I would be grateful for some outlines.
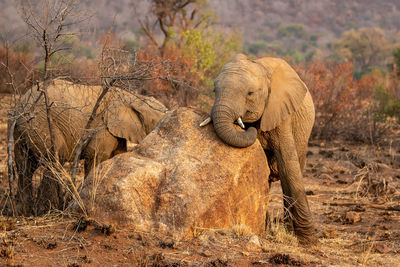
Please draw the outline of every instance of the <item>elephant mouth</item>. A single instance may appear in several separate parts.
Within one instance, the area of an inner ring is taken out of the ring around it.
[[[260,116],[258,113],[250,111],[246,111],[243,117],[243,122],[244,120],[245,124],[249,124],[257,122],[259,120]]]
[[[226,104],[219,104],[213,106],[210,118],[208,118],[199,125],[203,126],[212,121],[217,135],[227,144],[236,147],[247,147],[253,144],[256,140],[257,136],[257,132],[256,128],[247,123],[247,125],[244,124],[240,116],[230,108],[230,105]],[[240,127],[234,127],[237,123]]]
[[[260,124],[260,120],[256,120],[254,121],[250,121],[244,122],[244,126],[246,127],[243,128],[245,131],[252,127],[256,128],[257,129],[258,129]]]

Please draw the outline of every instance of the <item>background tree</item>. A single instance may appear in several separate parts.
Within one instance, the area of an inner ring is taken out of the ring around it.
[[[207,13],[205,9],[207,2],[203,0],[151,0],[150,14],[152,14],[155,18],[155,23],[151,21],[150,17],[146,16],[144,22],[139,20],[142,29],[153,45],[159,49],[161,56],[165,53],[166,48],[171,45],[171,42],[181,48],[183,39],[180,39],[181,33],[201,26],[210,22],[211,13]],[[158,41],[157,35],[158,29],[163,34],[162,41]]]
[[[336,54],[341,58],[353,62],[356,72],[363,74],[362,73],[373,67],[384,67],[386,64],[392,50],[392,46],[386,37],[385,32],[379,28],[361,28],[357,30],[352,29],[343,33],[341,38],[335,43],[334,47]]]
[[[146,47],[145,57],[150,58],[159,57],[160,61],[169,60],[173,69],[168,71],[184,83],[167,82],[158,80],[151,81],[143,93],[154,95],[160,98],[169,107],[176,105],[190,105],[197,101],[198,94],[205,91],[209,95],[212,82],[222,65],[232,58],[233,54],[240,50],[240,34],[233,32],[229,34],[218,31],[216,25],[216,17],[208,7],[208,2],[204,0],[171,0],[165,1],[151,0],[150,15],[145,17],[144,21],[140,20],[141,29],[149,41],[150,45]],[[156,53],[152,51],[155,47]]]

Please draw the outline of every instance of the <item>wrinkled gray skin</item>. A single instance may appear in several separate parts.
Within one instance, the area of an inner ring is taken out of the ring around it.
[[[237,147],[246,147],[252,145],[258,137],[266,153],[271,171],[271,180],[279,179],[285,196],[284,200],[286,215],[292,214],[289,221],[300,241],[305,242],[313,239],[313,225],[311,215],[302,180],[302,173],[304,168],[308,141],[314,122],[315,113],[312,98],[306,86],[301,80],[296,73],[284,60],[276,58],[261,58],[254,61],[248,59],[243,55],[237,55],[233,60],[225,65],[215,81],[215,101],[212,109],[211,116],[216,133],[225,143]],[[238,131],[234,124],[240,116],[248,129],[244,131]]]
[[[22,214],[27,215],[44,213],[51,208],[62,208],[63,203],[62,196],[62,187],[51,174],[51,170],[46,169],[37,192],[37,198],[34,198],[32,183],[32,175],[40,165],[49,166],[46,162],[55,160],[49,157],[51,144],[44,99],[35,86],[23,95],[19,109],[21,115],[17,120],[14,133],[15,147],[14,145],[16,167],[18,174],[17,206]],[[118,90],[111,90],[103,99],[90,129],[94,134],[82,151],[81,157],[84,161],[85,177],[93,166],[118,154],[127,151],[127,141],[134,143],[140,142],[154,127],[167,110],[162,104],[153,98],[139,95],[134,95]],[[55,80],[48,86],[47,90],[51,107],[51,123],[54,136],[54,146],[60,165],[64,165],[65,162],[73,162],[76,146],[83,132],[96,101],[102,90],[101,86],[90,86],[78,85],[62,80]]]

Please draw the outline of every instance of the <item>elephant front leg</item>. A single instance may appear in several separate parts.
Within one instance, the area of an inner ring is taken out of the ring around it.
[[[314,227],[312,221],[312,217],[305,191],[302,179],[302,174],[294,140],[290,126],[290,118],[287,121],[273,131],[272,141],[277,162],[278,171],[284,197],[285,213],[288,217],[290,227],[292,226],[296,235],[303,244],[313,240]]]

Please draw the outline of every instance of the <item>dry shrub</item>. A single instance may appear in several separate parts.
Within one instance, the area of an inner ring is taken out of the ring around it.
[[[71,62],[67,62],[58,66],[51,71],[50,75],[54,78],[60,77],[68,80],[74,83],[80,84],[93,85],[99,85],[101,81],[100,80],[100,75],[98,67],[98,63],[97,61],[84,58],[79,58]]]
[[[151,61],[160,66],[151,73],[153,79],[149,79],[140,90],[139,93],[146,95],[151,95],[157,98],[170,108],[176,106],[188,106],[194,103],[198,97],[199,75],[191,70],[195,69],[193,59],[184,55],[182,51],[177,48],[171,47],[166,48],[165,53],[160,57],[158,50],[157,50],[150,46],[142,51],[138,52],[137,58],[144,63]]]
[[[393,178],[386,173],[382,171],[379,163],[370,163],[360,169],[354,178],[359,181],[357,183],[356,197],[366,198],[381,199],[385,201],[391,201],[395,195],[396,189],[393,183]]]
[[[16,52],[9,48],[5,47],[0,47],[0,93],[14,93],[14,91],[17,90],[15,93],[23,93],[26,89],[30,87],[35,78],[32,69],[32,61],[33,57],[30,53]]]
[[[313,97],[316,110],[316,117],[312,135],[313,138],[326,139],[330,139],[334,137],[341,137],[348,140],[374,143],[373,142],[377,139],[382,136],[386,129],[384,125],[377,124],[374,114],[375,107],[374,94],[375,87],[385,79],[384,75],[379,71],[369,73],[365,75],[359,80],[354,77],[353,66],[350,62],[336,65],[332,63],[319,61],[315,61],[310,66],[300,65],[295,67],[300,76],[307,85]]]

